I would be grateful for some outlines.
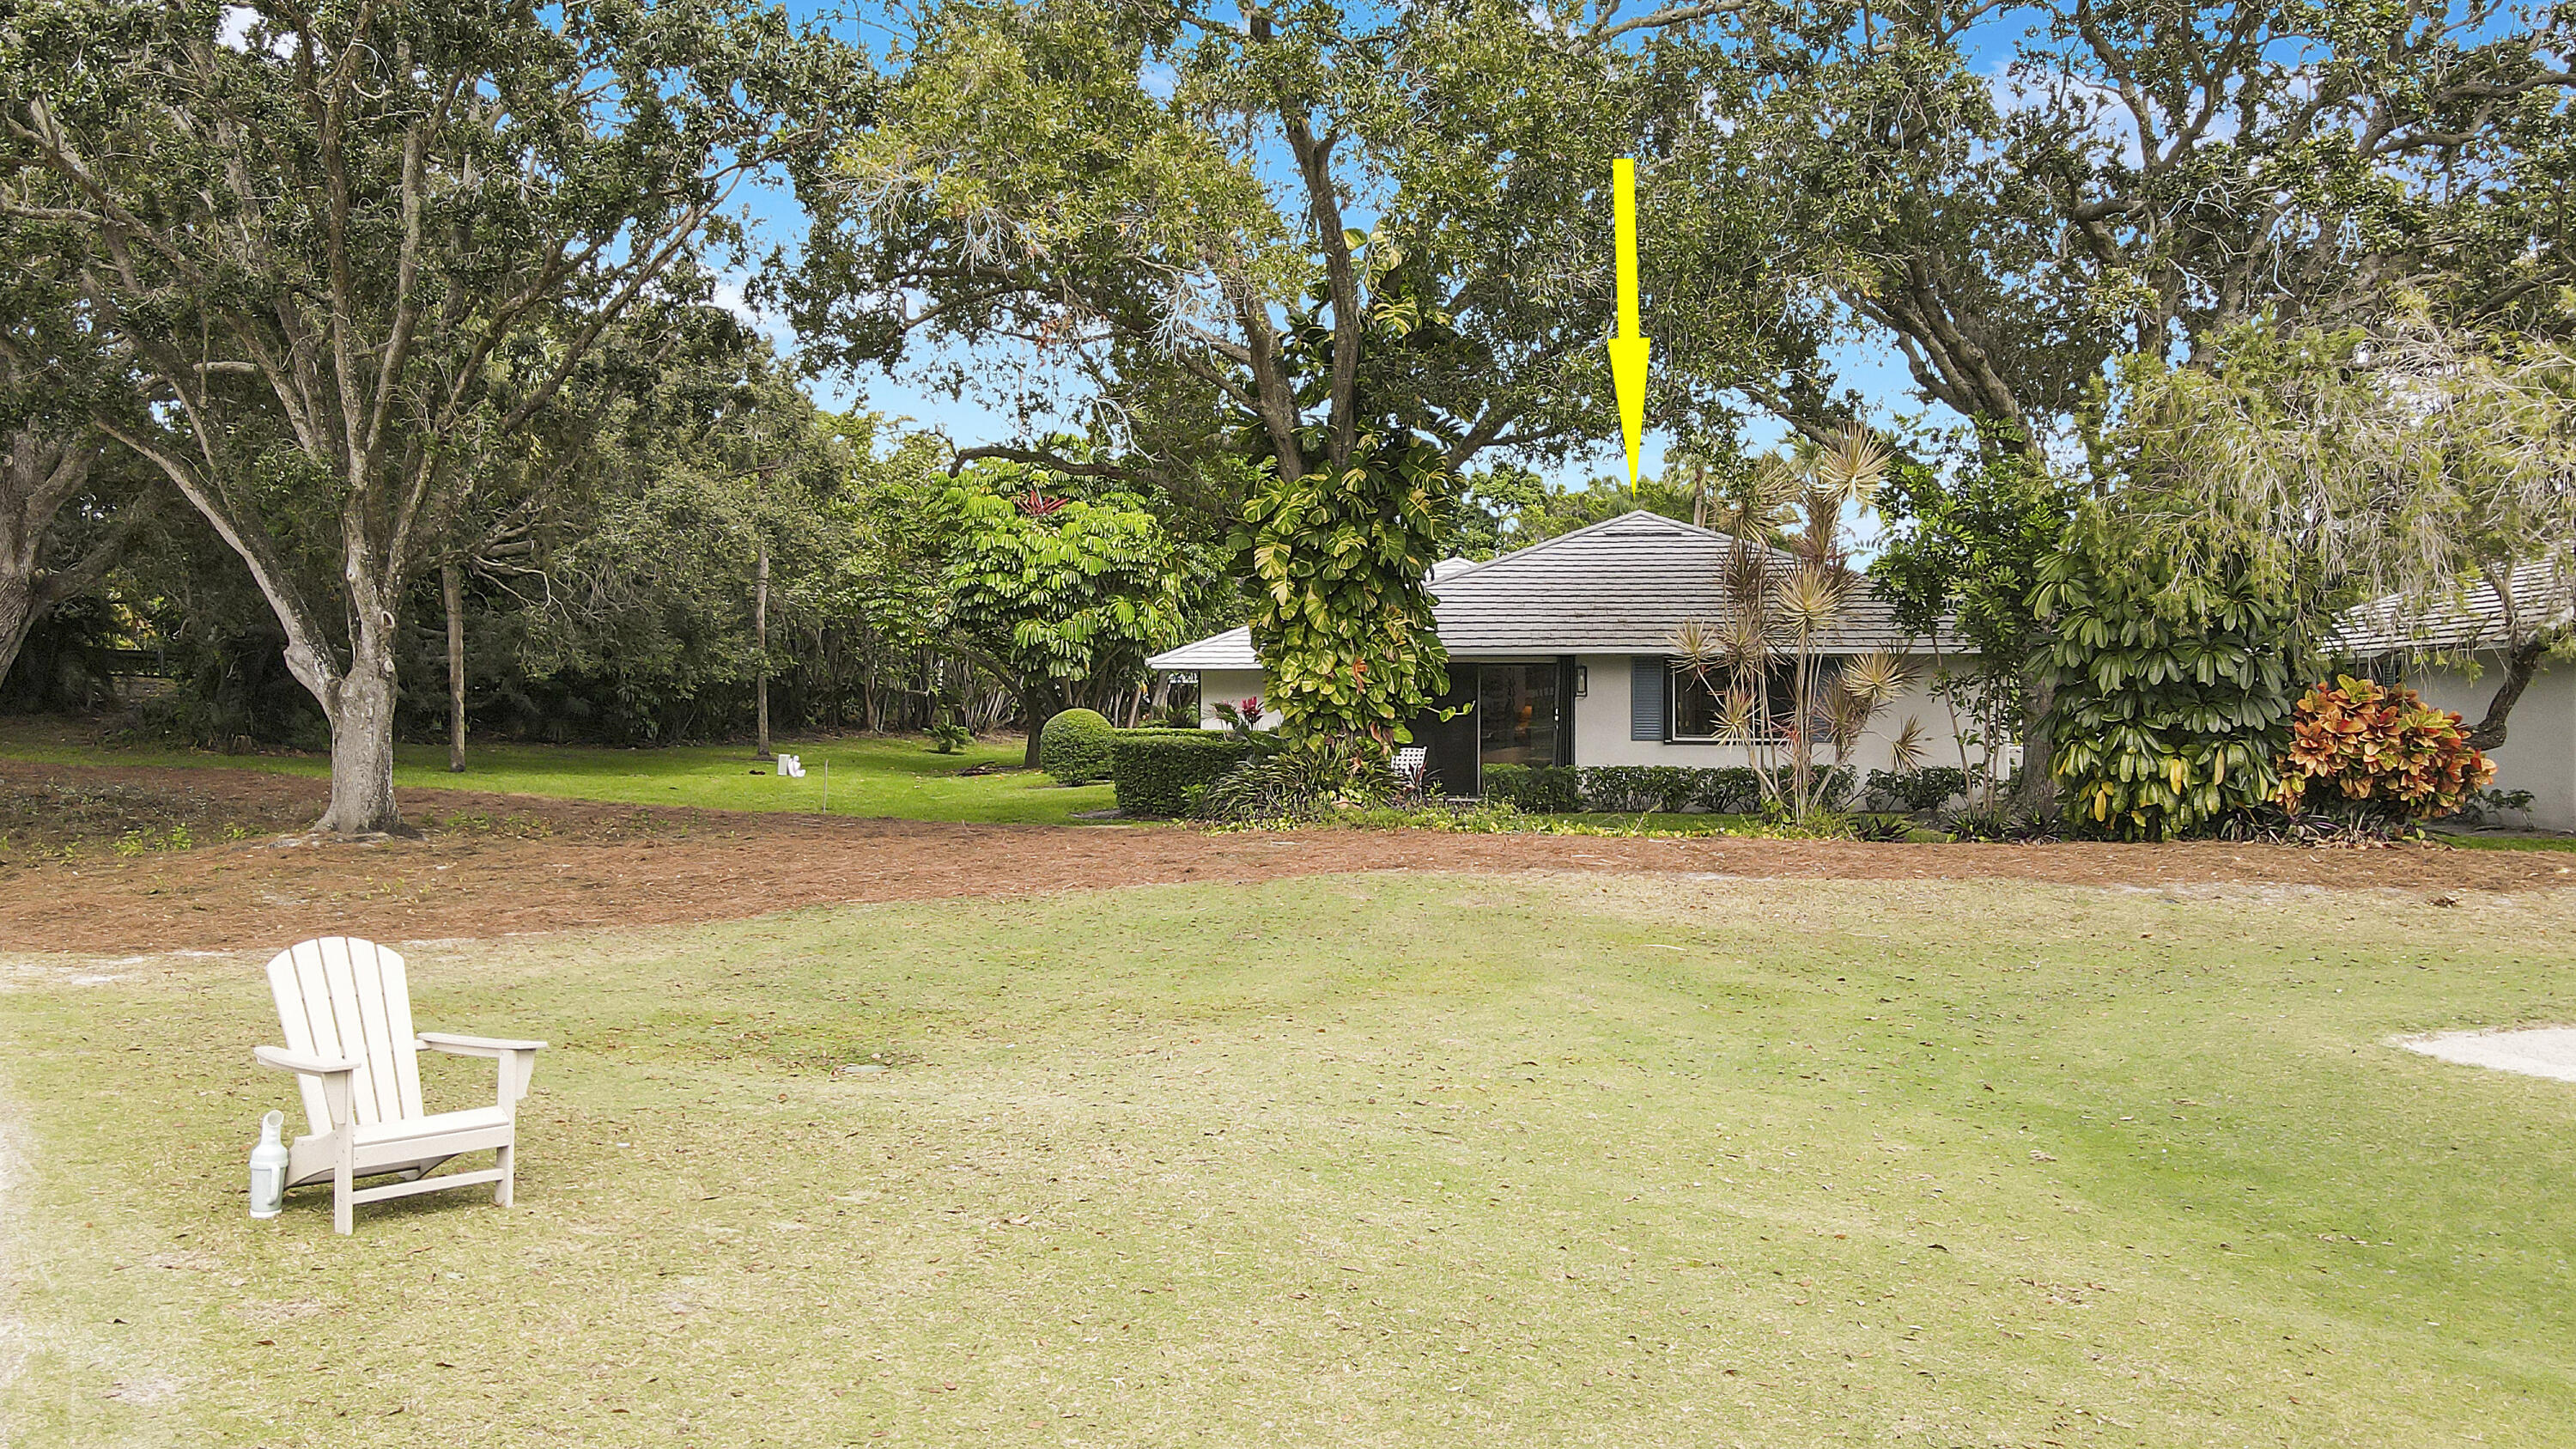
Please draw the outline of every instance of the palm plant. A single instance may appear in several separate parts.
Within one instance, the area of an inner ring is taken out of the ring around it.
[[[1858,591],[1859,577],[1851,565],[1850,512],[1870,507],[1891,460],[1883,443],[1857,424],[1829,443],[1802,442],[1787,458],[1775,457],[1713,492],[1709,525],[1730,538],[1720,575],[1726,613],[1719,621],[1685,620],[1672,640],[1683,669],[1715,695],[1718,737],[1745,745],[1766,801],[1803,825],[1827,809],[1830,774],[1819,769],[1826,748],[1838,763],[1849,755],[1872,719],[1906,687],[1910,674],[1900,657],[1882,648],[1830,669],[1823,651]],[[1784,664],[1788,678],[1785,718],[1772,699],[1774,672]]]

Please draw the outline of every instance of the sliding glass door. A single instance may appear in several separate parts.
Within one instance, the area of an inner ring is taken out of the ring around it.
[[[1560,760],[1560,732],[1563,722],[1559,664],[1552,661],[1522,664],[1483,663],[1478,666],[1477,721],[1479,765],[1554,765]]]

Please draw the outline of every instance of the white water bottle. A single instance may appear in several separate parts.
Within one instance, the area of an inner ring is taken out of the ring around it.
[[[276,1217],[281,1211],[284,1182],[289,1162],[289,1152],[280,1139],[284,1113],[272,1110],[262,1117],[260,1142],[251,1152],[249,1162],[249,1212],[253,1219],[266,1219]]]

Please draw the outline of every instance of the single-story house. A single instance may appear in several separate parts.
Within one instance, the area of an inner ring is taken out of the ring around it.
[[[2339,648],[2365,664],[2383,682],[2403,682],[2436,707],[2459,713],[2470,728],[2480,724],[2508,671],[2510,652],[2503,608],[2492,587],[2480,583],[2455,606],[2424,620],[2409,619],[2391,599],[2361,606],[2344,615],[2336,635]],[[2488,753],[2497,767],[2492,789],[2532,793],[2528,824],[2547,831],[2576,831],[2576,663],[2543,658],[2506,720],[2506,742]],[[2554,563],[2538,561],[2513,569],[2506,580],[2526,634],[2564,628],[2571,623],[2571,592],[2576,580]]]
[[[1721,573],[1732,539],[1649,511],[1634,511],[1482,563],[1447,559],[1430,574],[1437,632],[1449,656],[1450,687],[1434,708],[1467,707],[1446,722],[1426,713],[1410,727],[1433,781],[1452,793],[1476,793],[1483,768],[1498,764],[1730,766],[1748,763],[1748,746],[1718,739],[1717,696],[1722,691],[1678,665],[1672,639],[1686,620],[1715,624],[1727,613]],[[1961,752],[1945,705],[1930,694],[1937,660],[1932,642],[1898,628],[1888,607],[1864,589],[1856,591],[1838,626],[1819,640],[1819,653],[1843,658],[1885,648],[1905,657],[1913,669],[1906,690],[1879,715],[1845,761],[1862,776],[1892,764],[1890,743],[1912,720],[1919,724],[1926,765],[1959,765]],[[1239,627],[1154,656],[1151,669],[1196,677],[1203,727],[1222,728],[1212,706],[1261,696],[1264,676],[1247,630]],[[1968,651],[1945,636],[1938,656],[1956,662]]]

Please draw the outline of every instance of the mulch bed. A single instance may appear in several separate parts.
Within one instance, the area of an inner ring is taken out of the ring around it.
[[[1745,839],[1654,839],[1347,830],[1219,834],[1186,827],[1071,827],[983,825],[657,808],[456,790],[407,790],[401,799],[423,838],[343,845],[293,833],[320,814],[327,791],[322,781],[246,770],[96,769],[0,762],[0,950],[104,953],[262,947],[333,932],[409,940],[696,922],[819,903],[1025,896],[1065,890],[1176,882],[1250,883],[1306,874],[1371,870],[1684,872],[1756,877],[1911,880],[1993,878],[2085,885],[2291,884],[2436,892],[2576,887],[2576,856],[2412,847],[2362,851],[2235,844],[1914,845]],[[170,848],[170,823],[184,823],[189,848]]]

